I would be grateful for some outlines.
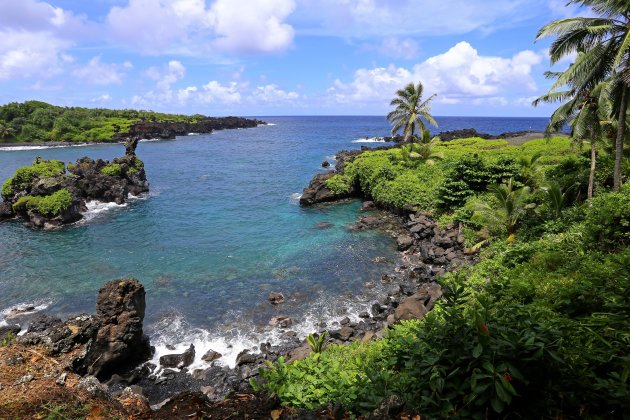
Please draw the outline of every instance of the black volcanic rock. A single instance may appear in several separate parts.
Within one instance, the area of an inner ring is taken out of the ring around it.
[[[145,311],[145,291],[143,286],[137,279],[123,279],[109,282],[99,290],[97,301],[97,319],[99,327],[95,336],[89,343],[85,356],[75,364],[75,369],[82,374],[94,375],[99,378],[108,377],[113,373],[122,368],[147,359],[151,354],[148,337],[143,333],[143,322]]]
[[[15,176],[6,181],[3,191],[3,201],[0,205],[0,221],[17,216],[26,221],[30,227],[47,229],[74,222],[83,218],[81,213],[85,208],[85,203],[94,200],[105,202],[115,202],[119,204],[126,202],[129,194],[138,195],[150,191],[143,162],[135,156],[136,141],[129,141],[126,145],[126,154],[110,162],[100,159],[94,160],[88,157],[79,158],[75,164],[68,164],[67,171],[63,162],[42,160],[38,157],[31,167],[19,168]],[[46,206],[42,205],[42,201],[47,202]]]
[[[177,136],[187,135],[191,133],[205,134],[217,130],[244,128],[252,128],[266,123],[263,121],[230,116],[218,118],[214,117],[200,117],[195,123],[185,122],[173,122],[141,121],[132,125],[127,133],[116,135],[112,140],[127,142],[131,139],[139,140],[140,139],[173,139]]]

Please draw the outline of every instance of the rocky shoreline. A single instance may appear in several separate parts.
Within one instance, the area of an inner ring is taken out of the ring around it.
[[[46,345],[49,356],[74,354],[59,375],[72,372],[98,388],[100,395],[111,400],[133,397],[155,410],[190,392],[207,403],[216,403],[231,395],[251,392],[249,378],[255,378],[266,360],[273,362],[281,356],[290,361],[306,357],[312,352],[305,338],[299,338],[291,329],[292,319],[276,316],[271,323],[289,339],[278,347],[264,342],[239,354],[234,369],[216,363],[221,355],[210,350],[202,358],[211,364],[205,369],[187,370],[196,355],[193,345],[184,353],[166,355],[160,358],[160,367],[146,362],[134,367],[122,362],[126,351],[149,358],[146,341],[142,333],[142,319],[144,315],[144,289],[135,279],[109,282],[99,293],[96,316],[83,315],[64,321],[43,315],[31,319],[26,334],[17,337],[17,345],[28,346]],[[346,317],[339,322],[320,324],[316,335],[327,331],[329,343],[344,344],[355,340],[368,341],[383,337],[389,327],[401,320],[422,318],[442,295],[442,291],[436,279],[445,272],[465,264],[475,263],[474,256],[464,248],[462,235],[456,225],[441,229],[429,215],[411,211],[401,216],[376,210],[373,202],[365,201],[362,207],[362,213],[357,222],[348,228],[358,230],[381,229],[394,236],[403,261],[390,273],[384,273],[381,278],[373,281],[382,283],[386,292],[381,298],[372,302],[369,310],[359,314],[359,322]],[[284,300],[282,293],[275,292],[269,295],[269,304],[281,307]],[[18,324],[0,327],[0,336],[7,333],[18,334],[22,328]],[[117,308],[126,308],[125,313],[111,314]],[[115,360],[117,369],[112,370],[106,367]],[[127,337],[123,344],[117,337]],[[370,288],[376,285],[368,283],[366,287]],[[117,289],[132,291],[123,293]],[[380,264],[378,257],[373,263]]]
[[[100,396],[110,401],[131,398],[147,410],[156,410],[183,399],[199,399],[206,405],[217,404],[228,396],[252,392],[249,382],[268,361],[276,361],[280,356],[290,361],[307,357],[312,351],[304,337],[299,337],[291,328],[293,322],[290,318],[279,316],[272,319],[269,324],[287,339],[278,346],[264,341],[257,346],[239,353],[234,369],[219,364],[221,355],[211,350],[201,357],[210,365],[203,369],[188,370],[195,357],[195,348],[191,345],[185,352],[166,355],[160,358],[160,367],[147,362],[138,366],[112,370],[99,369],[99,360],[112,360],[109,353],[119,347],[106,337],[115,337],[119,327],[100,329],[102,315],[92,316],[83,315],[63,322],[46,316],[35,318],[27,328],[27,332],[18,338],[17,343],[22,346],[45,345],[52,356],[66,352],[78,355],[67,361],[63,373],[72,372],[97,388]],[[443,293],[436,279],[449,270],[475,262],[475,257],[464,245],[464,239],[458,226],[452,225],[442,228],[428,215],[409,208],[381,212],[372,201],[364,201],[357,223],[348,228],[356,230],[381,229],[394,237],[402,258],[394,270],[366,284],[366,288],[374,288],[379,281],[383,286],[384,294],[369,304],[369,310],[359,313],[357,321],[347,317],[337,322],[319,324],[317,334],[328,333],[328,343],[345,344],[359,339],[364,342],[383,337],[392,325],[402,320],[422,318],[431,309]],[[146,361],[149,357],[142,336],[141,321],[139,329],[136,321],[135,334],[130,341],[145,350],[138,351]],[[337,159],[337,171],[343,170],[344,162],[357,156],[360,151],[339,152]],[[281,308],[285,298],[280,291],[269,295],[269,304]],[[334,196],[319,197],[316,192],[308,205],[342,199]],[[0,330],[17,334],[22,328],[18,324]],[[97,304],[97,314],[103,313],[101,301],[101,292]],[[143,302],[134,301],[137,308],[143,307]],[[321,181],[321,176],[315,176],[313,183]],[[308,186],[303,196],[309,197]],[[354,197],[358,197],[360,192],[354,191]],[[374,264],[383,262],[376,258]],[[137,309],[135,314],[145,313]],[[124,362],[116,365],[124,368]],[[90,363],[77,361],[87,359]]]
[[[237,117],[204,117],[194,123],[182,122],[172,122],[142,121],[134,123],[129,129],[128,133],[117,134],[110,140],[100,140],[85,142],[10,142],[0,143],[0,148],[25,146],[44,147],[81,146],[95,144],[109,144],[124,143],[132,139],[140,140],[143,139],[159,139],[163,140],[174,139],[178,136],[185,136],[192,133],[197,134],[208,134],[214,131],[229,129],[251,128],[268,124],[260,120]]]

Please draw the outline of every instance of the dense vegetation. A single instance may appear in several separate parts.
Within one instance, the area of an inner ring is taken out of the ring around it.
[[[614,154],[602,152],[595,184],[596,198],[586,199],[590,167],[589,156],[567,138],[533,140],[517,148],[502,140],[483,140],[474,138],[366,152],[345,165],[344,174],[330,178],[328,186],[342,193],[352,184],[385,206],[398,208],[409,203],[438,217],[441,223],[462,223],[469,246],[481,247],[481,263],[440,278],[446,296],[424,320],[403,322],[395,326],[383,340],[346,346],[331,345],[321,353],[290,364],[281,361],[263,372],[264,388],[278,394],[284,404],[309,408],[330,404],[342,404],[350,413],[361,414],[372,412],[384,398],[393,395],[401,397],[409,408],[428,417],[563,417],[584,416],[604,418],[630,416],[630,238],[630,187],[612,193]]]
[[[36,142],[59,141],[77,142],[94,141],[108,141],[118,134],[125,134],[133,124],[140,121],[193,123],[204,117],[200,115],[194,115],[190,116],[160,113],[149,111],[127,110],[95,109],[76,107],[60,107],[37,101],[27,101],[23,103],[14,102],[0,107],[0,141],[15,142]]]

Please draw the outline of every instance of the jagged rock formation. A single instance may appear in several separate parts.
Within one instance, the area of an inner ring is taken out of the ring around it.
[[[108,282],[99,291],[96,305],[97,315],[82,315],[71,318],[63,322],[59,319],[45,316],[35,319],[30,325],[26,334],[18,338],[17,342],[28,345],[43,344],[47,346],[50,356],[73,352],[77,349],[82,350],[77,358],[73,360],[71,369],[81,375],[93,375],[100,379],[107,378],[114,373],[123,371],[149,358],[151,353],[148,337],[143,332],[143,322],[145,311],[145,291],[143,286],[137,279],[121,279]]]
[[[94,160],[88,157],[79,158],[75,164],[68,164],[67,169],[62,161],[47,161],[37,158],[31,167],[20,167],[12,177],[2,185],[2,197],[4,201],[0,205],[0,221],[18,216],[31,227],[49,229],[79,220],[83,217],[81,212],[86,210],[85,202],[94,201],[124,203],[130,194],[137,195],[148,192],[149,188],[143,163],[134,153],[139,139],[131,139],[126,144],[126,154],[122,157],[116,158],[111,162],[100,159]]]

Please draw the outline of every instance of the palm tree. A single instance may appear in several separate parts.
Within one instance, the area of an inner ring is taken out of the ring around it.
[[[403,142],[408,143],[412,137],[417,127],[421,133],[427,129],[422,119],[427,121],[428,123],[437,127],[437,123],[429,113],[430,109],[429,103],[436,95],[435,93],[422,102],[423,86],[419,81],[417,85],[411,83],[396,92],[396,97],[389,103],[396,108],[387,115],[387,119],[393,126],[391,132],[394,136],[402,127],[404,137]]]
[[[13,136],[14,134],[14,130],[10,127],[4,124],[0,123],[0,137],[1,139],[5,139]]]
[[[473,219],[478,221],[489,228],[496,227],[503,227],[509,238],[515,233],[518,225],[521,218],[528,210],[527,200],[530,194],[530,188],[526,186],[518,189],[514,188],[514,179],[510,178],[506,184],[494,185],[488,188],[494,199],[494,203],[485,202],[483,201],[477,203],[474,210]]]
[[[605,115],[611,112],[610,102],[608,101],[609,91],[607,83],[601,82],[590,91],[577,91],[573,88],[565,91],[553,91],[535,100],[532,105],[536,106],[541,102],[551,102],[568,98],[569,100],[559,107],[552,115],[546,129],[546,136],[559,131],[567,124],[571,127],[571,138],[581,146],[584,141],[590,141],[590,158],[591,162],[587,195],[590,200],[593,196],[597,154],[596,149],[596,143],[602,136],[602,125],[608,123]],[[548,77],[562,78],[563,73],[547,73]],[[576,62],[585,56],[580,54]]]
[[[423,162],[429,165],[435,164],[437,160],[441,160],[443,157],[441,154],[434,151],[434,146],[439,143],[439,139],[435,137],[427,143],[415,142],[403,145],[400,149],[401,158],[405,162],[414,164],[417,162]]]
[[[598,17],[580,17],[557,20],[543,27],[537,34],[537,39],[549,36],[556,36],[549,50],[552,64],[570,54],[577,52],[583,53],[569,69],[560,76],[552,89],[559,86],[572,85],[576,92],[590,91],[600,82],[607,81],[611,83],[610,98],[613,103],[613,114],[618,122],[615,144],[614,190],[618,191],[621,185],[621,163],[622,159],[630,91],[630,3],[626,0],[569,0],[569,2],[590,8]]]

